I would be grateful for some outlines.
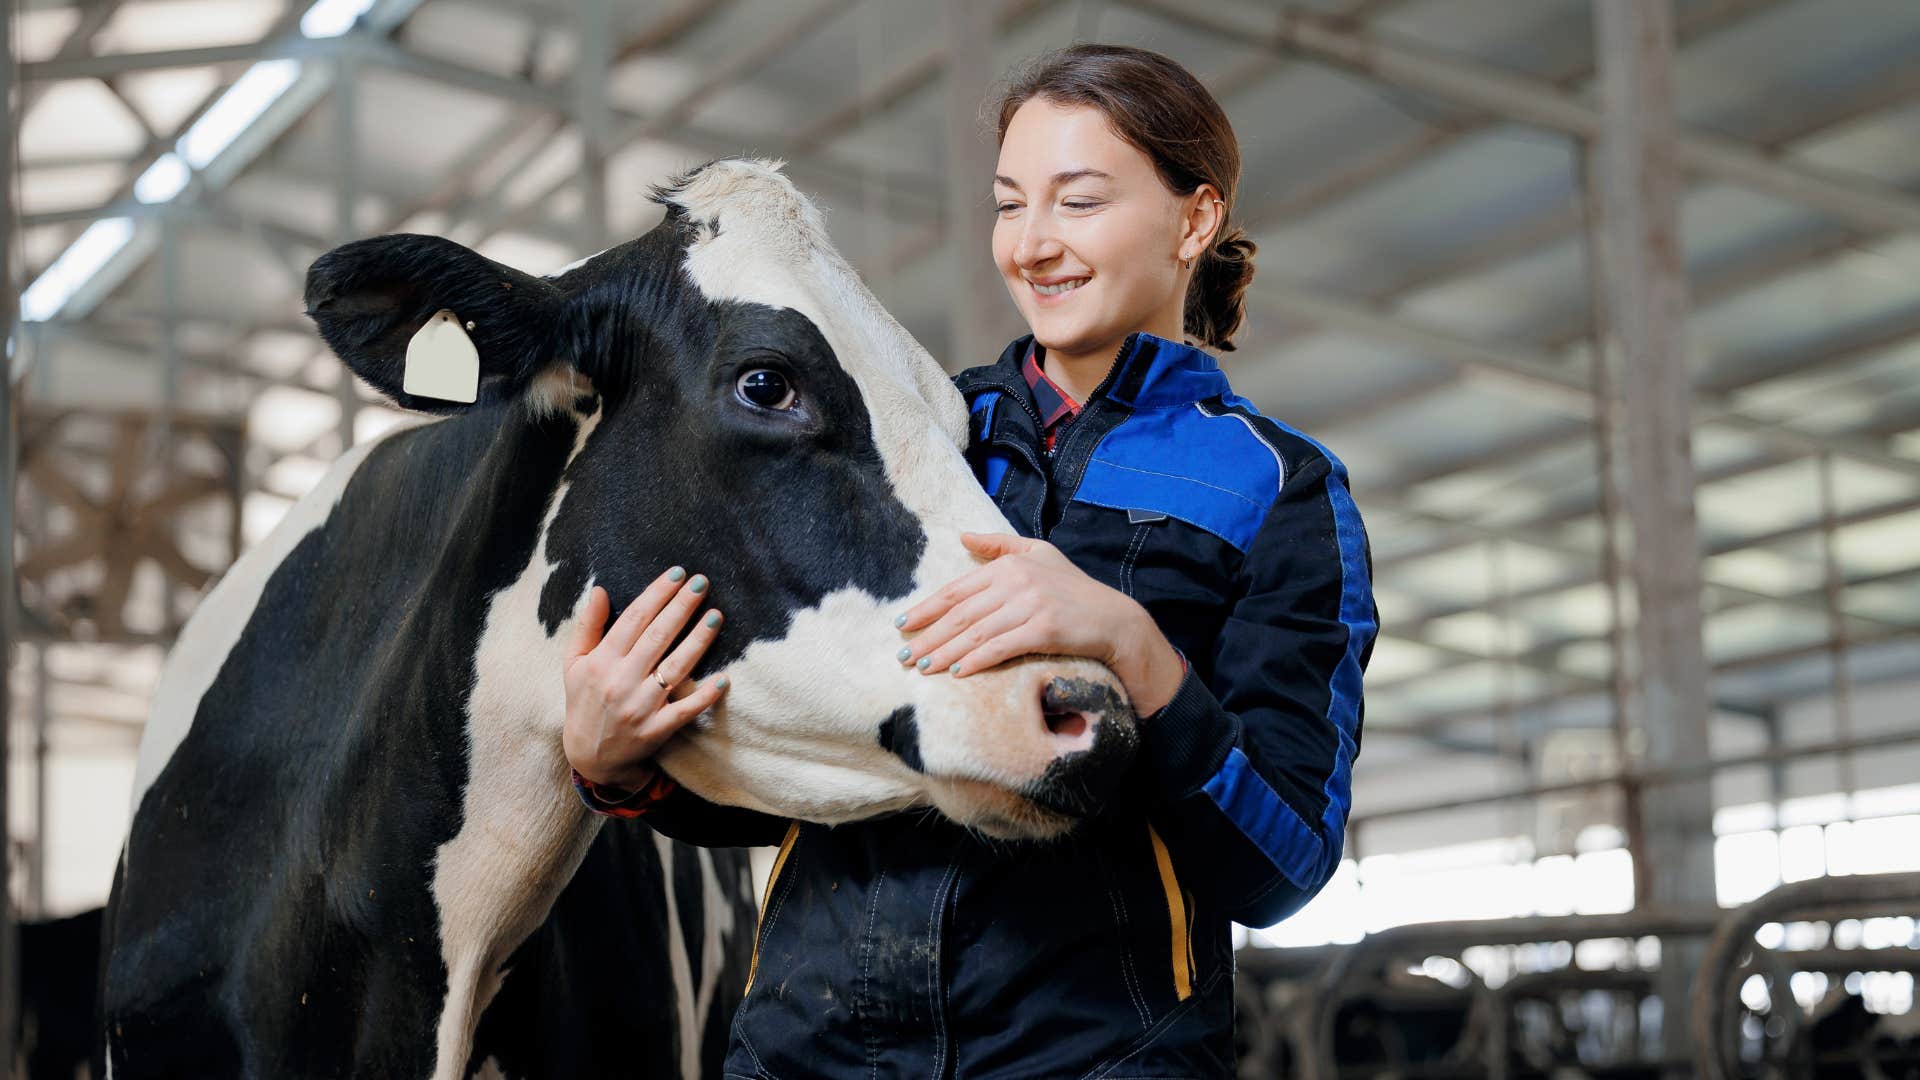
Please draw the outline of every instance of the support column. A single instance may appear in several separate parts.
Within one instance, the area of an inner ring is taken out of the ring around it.
[[[1592,148],[1581,143],[1575,155],[1582,183],[1583,257],[1589,304],[1590,374],[1598,506],[1601,529],[1600,578],[1606,592],[1608,618],[1610,729],[1616,774],[1622,777],[1619,791],[1622,828],[1632,863],[1635,905],[1647,906],[1652,895],[1651,860],[1647,851],[1640,784],[1633,778],[1643,766],[1633,653],[1624,592],[1626,585],[1621,539],[1622,476],[1619,463],[1620,429],[1610,347],[1605,254],[1602,168]]]
[[[1003,332],[1013,311],[991,257],[989,206],[997,150],[986,127],[986,98],[994,76],[992,50],[996,3],[951,3],[942,5],[948,51],[946,86],[947,135],[945,232],[954,288],[950,298],[947,354],[938,358],[950,371],[991,361],[1014,334]]]
[[[9,746],[12,729],[11,679],[17,598],[15,594],[15,470],[18,442],[13,371],[16,354],[26,346],[18,330],[18,291],[22,287],[13,260],[18,235],[14,190],[14,153],[19,117],[12,26],[18,3],[8,0],[0,6],[0,139],[0,1061],[11,1067],[15,1054],[14,1029],[18,1006],[18,945],[15,910],[11,894],[11,838],[9,818]]]
[[[32,918],[47,919],[47,847],[50,792],[48,787],[51,717],[48,654],[51,642],[43,639],[34,645],[32,780],[34,795],[34,829],[27,872],[27,896],[23,908]]]
[[[612,36],[608,0],[577,0],[577,49],[575,57],[574,116],[582,137],[580,252],[584,257],[610,245],[607,188],[607,160],[611,134],[611,112],[607,94]]]
[[[361,177],[358,132],[360,62],[348,53],[338,61],[334,86],[336,156],[339,170],[336,189],[335,244],[343,244],[358,238],[357,214]],[[360,405],[353,372],[342,362],[335,391],[340,410],[337,429],[341,455],[351,449],[355,441],[355,421]]]
[[[1638,603],[1639,702],[1648,758],[1664,767],[1684,766],[1707,759],[1710,715],[1709,676],[1702,635],[1702,573],[1696,516],[1686,324],[1688,300],[1678,207],[1682,187],[1675,113],[1672,10],[1667,0],[1595,0],[1603,123],[1600,138],[1606,273],[1613,348],[1621,363],[1622,421],[1627,469],[1626,505],[1634,539],[1631,566]],[[1714,903],[1711,785],[1704,779],[1649,788],[1642,804],[1651,895],[1636,898],[1644,907],[1679,908]],[[1699,945],[1668,939],[1662,944],[1662,1055],[1672,1060],[1688,1052],[1684,1016]]]

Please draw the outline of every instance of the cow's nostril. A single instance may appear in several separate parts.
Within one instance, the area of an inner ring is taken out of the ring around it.
[[[1086,734],[1089,726],[1089,721],[1086,714],[1077,710],[1069,710],[1063,711],[1043,708],[1043,716],[1049,731],[1056,735],[1069,738],[1077,738]]]
[[[1069,737],[1084,735],[1092,725],[1094,717],[1118,714],[1123,708],[1117,695],[1111,687],[1087,679],[1054,677],[1043,683],[1040,704],[1048,729],[1056,734]]]

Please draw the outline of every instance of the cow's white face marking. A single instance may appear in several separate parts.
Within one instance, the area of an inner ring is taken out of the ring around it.
[[[834,592],[814,609],[797,612],[785,639],[756,642],[727,669],[733,684],[724,702],[687,737],[674,740],[661,758],[670,773],[711,799],[822,821],[848,820],[931,801],[957,820],[1031,834],[1057,830],[1062,822],[1041,825],[1006,791],[1035,782],[1063,749],[1058,739],[1049,738],[1037,709],[1039,686],[1054,674],[1118,687],[1107,670],[1088,661],[1030,658],[963,680],[913,673],[892,659],[903,641],[890,619],[925,594],[979,565],[958,539],[962,531],[1009,532],[1007,522],[975,480],[957,449],[966,443],[966,407],[943,370],[879,303],[829,243],[817,210],[768,162],[718,161],[667,196],[697,222],[711,223],[689,247],[684,268],[708,299],[743,301],[794,310],[815,324],[859,389],[894,495],[919,521],[928,539],[908,598],[885,602],[857,588]],[[878,744],[878,724],[904,704],[914,706],[924,773],[916,772]]]

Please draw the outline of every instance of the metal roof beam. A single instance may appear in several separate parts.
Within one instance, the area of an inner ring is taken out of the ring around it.
[[[1371,717],[1368,729],[1369,736],[1376,730],[1411,736],[1426,731],[1442,731],[1455,724],[1487,719],[1494,712],[1494,706],[1474,706],[1412,717],[1405,721],[1388,724]],[[1823,640],[1749,655],[1713,664],[1712,673],[1718,676],[1759,668],[1773,667],[1792,660],[1831,652],[1831,641]],[[1577,699],[1594,692],[1585,690],[1559,690],[1500,705],[1518,715]],[[1920,637],[1920,628],[1892,630],[1853,639],[1849,644],[1855,648]],[[1917,571],[1909,570],[1900,574],[1909,575]]]
[[[1487,132],[1501,122],[1497,119],[1486,119],[1422,132],[1368,155],[1365,159],[1281,195],[1252,218],[1257,228],[1268,228],[1305,215],[1321,207],[1356,195],[1379,181],[1469,137]],[[1687,45],[1782,4],[1785,0],[1720,0],[1678,16],[1677,38]],[[1584,47],[1563,67],[1546,80],[1562,90],[1571,90],[1592,78],[1596,67],[1592,48]]]
[[[1341,330],[1379,342],[1424,353],[1453,366],[1462,376],[1506,392],[1514,392],[1553,410],[1584,419],[1592,418],[1592,398],[1583,373],[1549,355],[1509,346],[1494,346],[1466,339],[1362,302],[1257,278],[1248,290],[1253,302],[1286,316]],[[1725,425],[1795,450],[1828,449],[1896,471],[1920,476],[1920,462],[1894,454],[1873,443],[1841,436],[1814,436],[1733,410],[1725,394],[1695,388],[1695,423]],[[1405,477],[1384,486],[1405,487]]]
[[[1284,55],[1303,55],[1360,75],[1478,109],[1512,121],[1559,132],[1592,142],[1603,128],[1600,110],[1546,80],[1510,72],[1471,60],[1446,54],[1293,7],[1283,8],[1276,18],[1248,17],[1245,9],[1194,0],[1120,0],[1239,45],[1254,44]],[[1683,169],[1815,209],[1831,217],[1869,229],[1890,232],[1920,230],[1920,198],[1885,184],[1768,157],[1763,149],[1730,137],[1681,129],[1676,136],[1676,156]]]
[[[1597,547],[1562,535],[1559,531],[1543,526],[1488,524],[1423,509],[1392,493],[1368,493],[1368,506],[1473,536],[1466,543],[1509,541],[1562,555],[1596,569],[1595,573],[1583,574],[1575,580],[1561,579],[1541,588],[1507,596],[1507,601],[1541,598],[1596,583],[1601,554]],[[1793,607],[1824,616],[1827,608],[1819,594],[1771,594],[1707,576],[1706,585],[1714,591],[1748,604],[1767,603]],[[1395,619],[1395,627],[1420,631],[1442,618],[1486,610],[1484,603],[1422,613],[1410,619]],[[1709,554],[1718,555],[1775,542],[1782,537],[1770,535],[1751,542],[1715,546]],[[1871,625],[1905,627],[1919,623],[1907,623],[1856,615],[1851,617],[1863,627]],[[1380,560],[1375,570],[1406,564],[1404,560]],[[1818,522],[1795,530],[1794,536],[1821,530]],[[1866,521],[1906,510],[1903,504],[1891,511],[1878,511]]]

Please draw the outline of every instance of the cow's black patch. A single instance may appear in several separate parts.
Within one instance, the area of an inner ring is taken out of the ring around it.
[[[728,621],[704,668],[726,665],[757,639],[784,636],[794,612],[846,587],[893,599],[907,592],[926,537],[892,492],[858,390],[812,323],[792,311],[706,300],[680,268],[692,226],[672,213],[653,232],[551,282],[504,277],[462,256],[437,285],[431,244],[389,239],[331,263],[310,293],[329,339],[389,391],[411,322],[457,296],[506,296],[496,316],[530,323],[476,334],[494,391],[443,422],[391,435],[367,456],[332,511],[279,565],[201,702],[192,727],[136,810],[107,921],[111,947],[102,1001],[116,1075],[423,1076],[432,1069],[435,1027],[446,986],[430,883],[435,852],[461,828],[476,650],[494,595],[525,573],[556,491],[566,484],[545,549],[557,566],[542,592],[539,619],[554,633],[591,581],[608,587],[617,611],[673,562],[707,574]],[[644,828],[610,824],[544,924],[515,954],[506,986],[487,1014],[480,1042],[527,1077],[626,1074],[678,1038],[652,1025],[670,1014],[662,868]],[[581,419],[539,412],[506,395],[549,353],[588,374],[598,392],[598,425],[569,466]],[[739,373],[756,365],[778,366],[800,386],[805,408],[794,416],[757,414],[730,393]],[[737,857],[718,862],[739,925],[751,926]],[[717,1070],[728,1008],[719,1004],[701,1047],[706,1068]],[[675,878],[686,933],[702,928],[697,892]],[[749,933],[728,943],[728,979],[743,971]],[[739,986],[722,986],[715,1002],[737,1001]]]
[[[900,758],[907,766],[917,772],[925,772],[924,763],[920,753],[918,728],[914,707],[910,705],[903,705],[893,711],[881,725],[878,734],[879,746]]]
[[[677,563],[711,578],[710,602],[725,611],[727,626],[695,674],[722,668],[756,640],[783,638],[794,612],[815,607],[831,591],[855,587],[883,600],[905,596],[927,539],[918,522],[893,494],[859,390],[816,327],[798,312],[749,303],[704,301],[688,281],[670,300],[652,296],[644,325],[618,316],[642,304],[635,273],[597,279],[577,296],[574,316],[583,368],[607,386],[601,419],[566,476],[568,491],[550,530],[546,553],[557,565],[543,592],[540,614],[550,634],[565,620],[590,582],[605,586],[614,602],[610,620],[657,575]],[[795,410],[776,414],[741,402],[733,389],[741,375],[760,366],[780,370],[799,391]]]

